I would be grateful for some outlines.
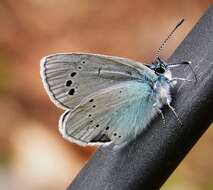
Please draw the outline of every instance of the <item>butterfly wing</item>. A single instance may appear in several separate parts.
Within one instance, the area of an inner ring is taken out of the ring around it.
[[[71,141],[81,145],[92,145],[101,144],[105,143],[112,142],[117,145],[120,145],[131,140],[144,129],[147,124],[151,119],[155,113],[153,106],[153,101],[150,96],[152,89],[150,85],[146,82],[130,81],[124,81],[118,84],[104,89],[94,93],[84,99],[74,110],[65,112],[61,117],[59,125],[61,132],[65,138]]]
[[[69,54],[59,54],[51,55],[46,57],[41,60],[41,75],[43,83],[48,94],[53,102],[59,107],[63,109],[73,109],[80,103],[83,98],[88,96],[95,92],[102,90],[111,86],[118,85],[125,81],[136,80],[151,82],[155,80],[156,76],[153,71],[142,64],[141,63],[124,58],[117,57],[92,54],[71,53]]]

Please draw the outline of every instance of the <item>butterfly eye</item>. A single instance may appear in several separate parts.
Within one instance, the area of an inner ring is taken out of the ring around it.
[[[162,67],[157,67],[156,69],[155,67],[155,72],[159,74],[163,74],[165,71],[166,70]]]

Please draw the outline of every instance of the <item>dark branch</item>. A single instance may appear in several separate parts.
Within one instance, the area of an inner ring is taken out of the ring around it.
[[[197,83],[189,82],[181,83],[177,88],[174,94],[173,104],[183,124],[181,127],[171,112],[167,108],[164,110],[166,121],[166,127],[162,127],[162,120],[158,117],[152,123],[137,139],[122,149],[114,151],[111,147],[100,148],[82,170],[73,182],[68,188],[68,190],[115,190],[120,189],[125,190],[148,189],[159,189],[169,176],[175,169],[188,152],[207,129],[213,120],[213,32],[213,5],[209,9],[179,47],[172,56],[169,61],[175,62],[188,61],[192,61],[192,66],[197,76]],[[193,75],[191,69],[187,70],[186,66],[175,68],[175,76],[182,77],[189,77],[193,80]],[[184,68],[186,72],[183,72]]]

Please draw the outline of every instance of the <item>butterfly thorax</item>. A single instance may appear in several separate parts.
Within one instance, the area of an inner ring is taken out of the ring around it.
[[[164,75],[160,76],[159,75],[153,87],[153,105],[157,107],[157,108],[161,108],[162,106],[171,102],[171,96],[170,91],[171,85],[169,81],[170,81],[171,74],[169,77],[169,78]]]

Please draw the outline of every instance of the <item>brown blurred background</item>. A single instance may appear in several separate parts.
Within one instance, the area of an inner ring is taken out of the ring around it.
[[[0,7],[0,135],[0,190],[62,190],[66,188],[95,150],[91,148],[83,148],[65,141],[58,132],[58,119],[62,111],[54,106],[50,101],[42,85],[39,72],[39,61],[42,56],[58,52],[89,52],[127,57],[144,62],[151,62],[156,50],[177,22],[182,18],[186,18],[186,22],[175,34],[169,42],[168,46],[162,51],[161,56],[165,58],[169,57],[211,3],[211,0],[164,0],[160,1],[148,0],[116,0],[112,1],[96,0],[75,1],[71,0],[24,0],[20,1],[0,0]],[[213,130],[210,128],[168,181],[161,189],[166,190],[186,190],[213,190],[213,166],[212,162]]]

